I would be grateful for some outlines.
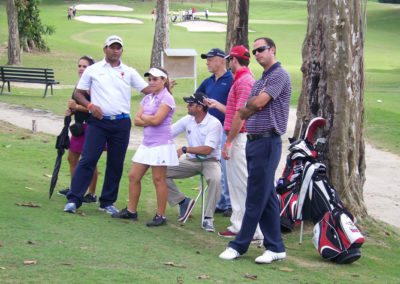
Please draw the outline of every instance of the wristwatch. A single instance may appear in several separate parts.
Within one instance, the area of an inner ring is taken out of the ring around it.
[[[187,152],[187,147],[185,146],[182,147],[182,151],[185,155]]]

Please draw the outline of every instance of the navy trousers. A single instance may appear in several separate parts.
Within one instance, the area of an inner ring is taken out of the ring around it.
[[[84,146],[81,158],[75,170],[72,178],[70,190],[67,196],[68,202],[72,202],[76,204],[77,208],[81,206],[83,197],[91,181],[94,170],[107,142],[107,160],[104,181],[101,195],[99,201],[102,208],[111,205],[117,200],[120,180],[122,175],[124,162],[127,148],[129,143],[131,124],[131,120],[128,118],[117,120],[101,120],[91,117],[88,122],[88,128],[86,129]]]
[[[276,252],[284,252],[285,250],[281,234],[279,204],[274,185],[275,173],[280,160],[282,149],[282,142],[280,136],[272,136],[274,137],[263,138],[247,142],[246,147],[246,155],[248,172],[247,195],[245,206],[245,212],[242,223],[242,227],[234,240],[229,243],[229,247],[233,248],[241,254],[245,253],[248,249],[253,237],[258,223],[264,236],[263,243],[266,249]]]

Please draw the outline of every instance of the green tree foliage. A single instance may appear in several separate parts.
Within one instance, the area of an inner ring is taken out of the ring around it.
[[[23,50],[29,52],[34,49],[38,49],[39,51],[43,51],[48,52],[49,48],[46,42],[43,37],[45,35],[52,35],[55,31],[55,27],[42,24],[40,17],[39,0],[16,0],[16,4],[18,11],[18,17],[19,33],[21,46]]]

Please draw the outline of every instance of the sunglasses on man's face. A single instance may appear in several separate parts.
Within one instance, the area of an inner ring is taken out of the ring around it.
[[[79,68],[87,68],[88,65],[78,65]]]
[[[255,55],[256,55],[257,51],[259,53],[263,52],[267,49],[270,49],[271,47],[267,45],[263,46],[262,46],[252,50],[252,54]]]

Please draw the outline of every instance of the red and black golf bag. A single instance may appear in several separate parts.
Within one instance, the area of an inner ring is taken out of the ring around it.
[[[314,163],[306,162],[302,178],[302,184],[298,199],[298,209],[296,218],[301,219],[303,212],[310,217],[314,224],[313,235],[313,243],[320,255],[324,258],[340,264],[352,263],[361,257],[360,248],[365,240],[360,231],[355,224],[355,220],[352,214],[346,210],[338,195],[336,190],[331,186],[327,178],[325,165],[321,163]]]
[[[297,140],[290,145],[289,149],[290,153],[287,158],[287,162],[283,175],[279,180],[276,189],[280,200],[281,210],[281,225],[282,231],[291,231],[296,223],[305,220],[312,220],[314,224],[313,235],[313,243],[317,250],[323,258],[341,264],[354,262],[361,257],[360,247],[366,241],[355,224],[355,218],[344,207],[335,189],[330,185],[326,173],[326,167],[318,160],[322,154],[321,143],[324,144],[325,140],[319,139],[314,143],[314,135],[317,128],[325,125],[325,119],[321,118],[315,118],[310,122],[304,135],[304,139]]]
[[[286,159],[286,164],[281,177],[278,181],[276,186],[276,190],[280,204],[281,228],[282,232],[291,232],[295,226],[296,220],[298,195],[299,195],[305,163],[308,161],[315,161],[318,157],[318,151],[317,151],[320,140],[314,142],[315,133],[318,128],[325,125],[325,119],[318,117],[310,121],[306,130],[302,137],[304,138],[295,141],[292,139],[289,148],[289,153]]]

